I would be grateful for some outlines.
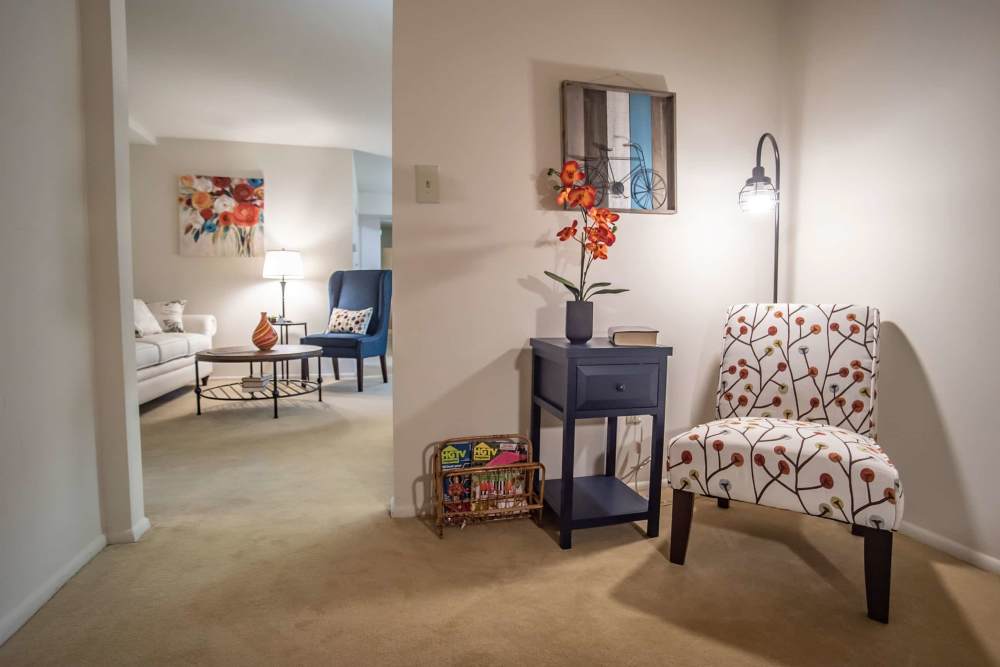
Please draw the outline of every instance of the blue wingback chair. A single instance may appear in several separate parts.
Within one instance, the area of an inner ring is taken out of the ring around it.
[[[339,358],[352,358],[356,360],[358,392],[363,391],[363,361],[365,357],[379,356],[384,383],[388,381],[386,358],[390,311],[392,272],[388,270],[353,270],[335,272],[329,277],[328,285],[330,312],[335,308],[358,310],[373,307],[373,313],[366,334],[336,333],[323,333],[306,336],[301,339],[301,344],[316,345],[323,347],[323,356],[332,358],[335,379],[340,380]]]

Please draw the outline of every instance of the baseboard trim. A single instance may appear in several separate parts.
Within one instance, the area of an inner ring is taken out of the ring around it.
[[[403,505],[397,502],[396,497],[394,496],[390,498],[389,507],[389,513],[391,518],[413,518],[417,516],[416,508],[412,505]]]
[[[0,619],[0,646],[6,641],[26,622],[74,575],[106,546],[107,542],[105,535],[100,535],[95,538],[17,606]]]
[[[899,532],[918,541],[989,572],[1000,574],[1000,559],[978,551],[939,534],[904,520],[899,527]]]
[[[107,542],[110,544],[125,544],[138,542],[141,538],[151,527],[151,522],[147,517],[143,517],[134,524],[131,528],[107,535]]]

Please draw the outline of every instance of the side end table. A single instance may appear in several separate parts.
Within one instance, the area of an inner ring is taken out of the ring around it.
[[[290,344],[290,328],[302,326],[303,331],[300,340],[308,335],[308,327],[307,322],[287,320],[283,321],[279,320],[271,323],[279,332],[279,344],[285,345]],[[284,360],[279,367],[282,371],[284,379],[290,377],[290,364],[288,360]],[[301,373],[302,379],[308,379],[308,371],[306,362],[303,362],[303,367]],[[260,370],[263,374],[263,365]]]
[[[564,549],[571,549],[573,529],[645,520],[647,537],[658,536],[664,444],[667,362],[672,353],[672,347],[616,347],[606,338],[596,338],[585,344],[572,344],[562,338],[533,338],[530,342],[532,350],[532,391],[529,435],[534,444],[533,459],[539,460],[541,410],[545,409],[563,421],[561,479],[546,481],[545,503],[559,518],[559,544]],[[649,498],[643,498],[616,477],[617,441],[617,418],[635,415],[653,416]],[[607,420],[605,466],[604,475],[573,477],[576,419],[602,418]]]

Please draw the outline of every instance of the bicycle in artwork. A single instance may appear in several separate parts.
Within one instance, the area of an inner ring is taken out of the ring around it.
[[[600,153],[599,157],[588,157],[584,159],[585,169],[589,183],[596,189],[596,206],[607,206],[605,199],[611,196],[620,197],[630,201],[623,206],[614,208],[628,208],[654,211],[661,208],[666,201],[667,189],[663,176],[648,166],[641,146],[635,143],[628,142],[621,145],[630,149],[631,157],[619,157],[611,156],[613,149],[603,144],[594,144]],[[620,163],[616,174],[615,163],[627,162],[632,166],[626,170]]]

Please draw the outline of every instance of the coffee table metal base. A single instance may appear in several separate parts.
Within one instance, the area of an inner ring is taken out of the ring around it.
[[[202,415],[201,399],[224,401],[244,401],[273,400],[273,418],[278,419],[278,398],[288,398],[306,395],[314,392],[318,394],[318,401],[322,403],[322,376],[319,368],[317,368],[317,380],[279,378],[277,372],[277,362],[272,362],[272,374],[274,378],[271,384],[270,393],[264,390],[254,391],[243,390],[242,381],[202,388],[197,378],[200,377],[197,357],[195,363],[196,382],[195,387],[197,415]],[[305,376],[308,358],[302,358]],[[317,365],[321,365],[321,358],[317,357],[318,361]],[[259,362],[262,370],[265,362]]]

